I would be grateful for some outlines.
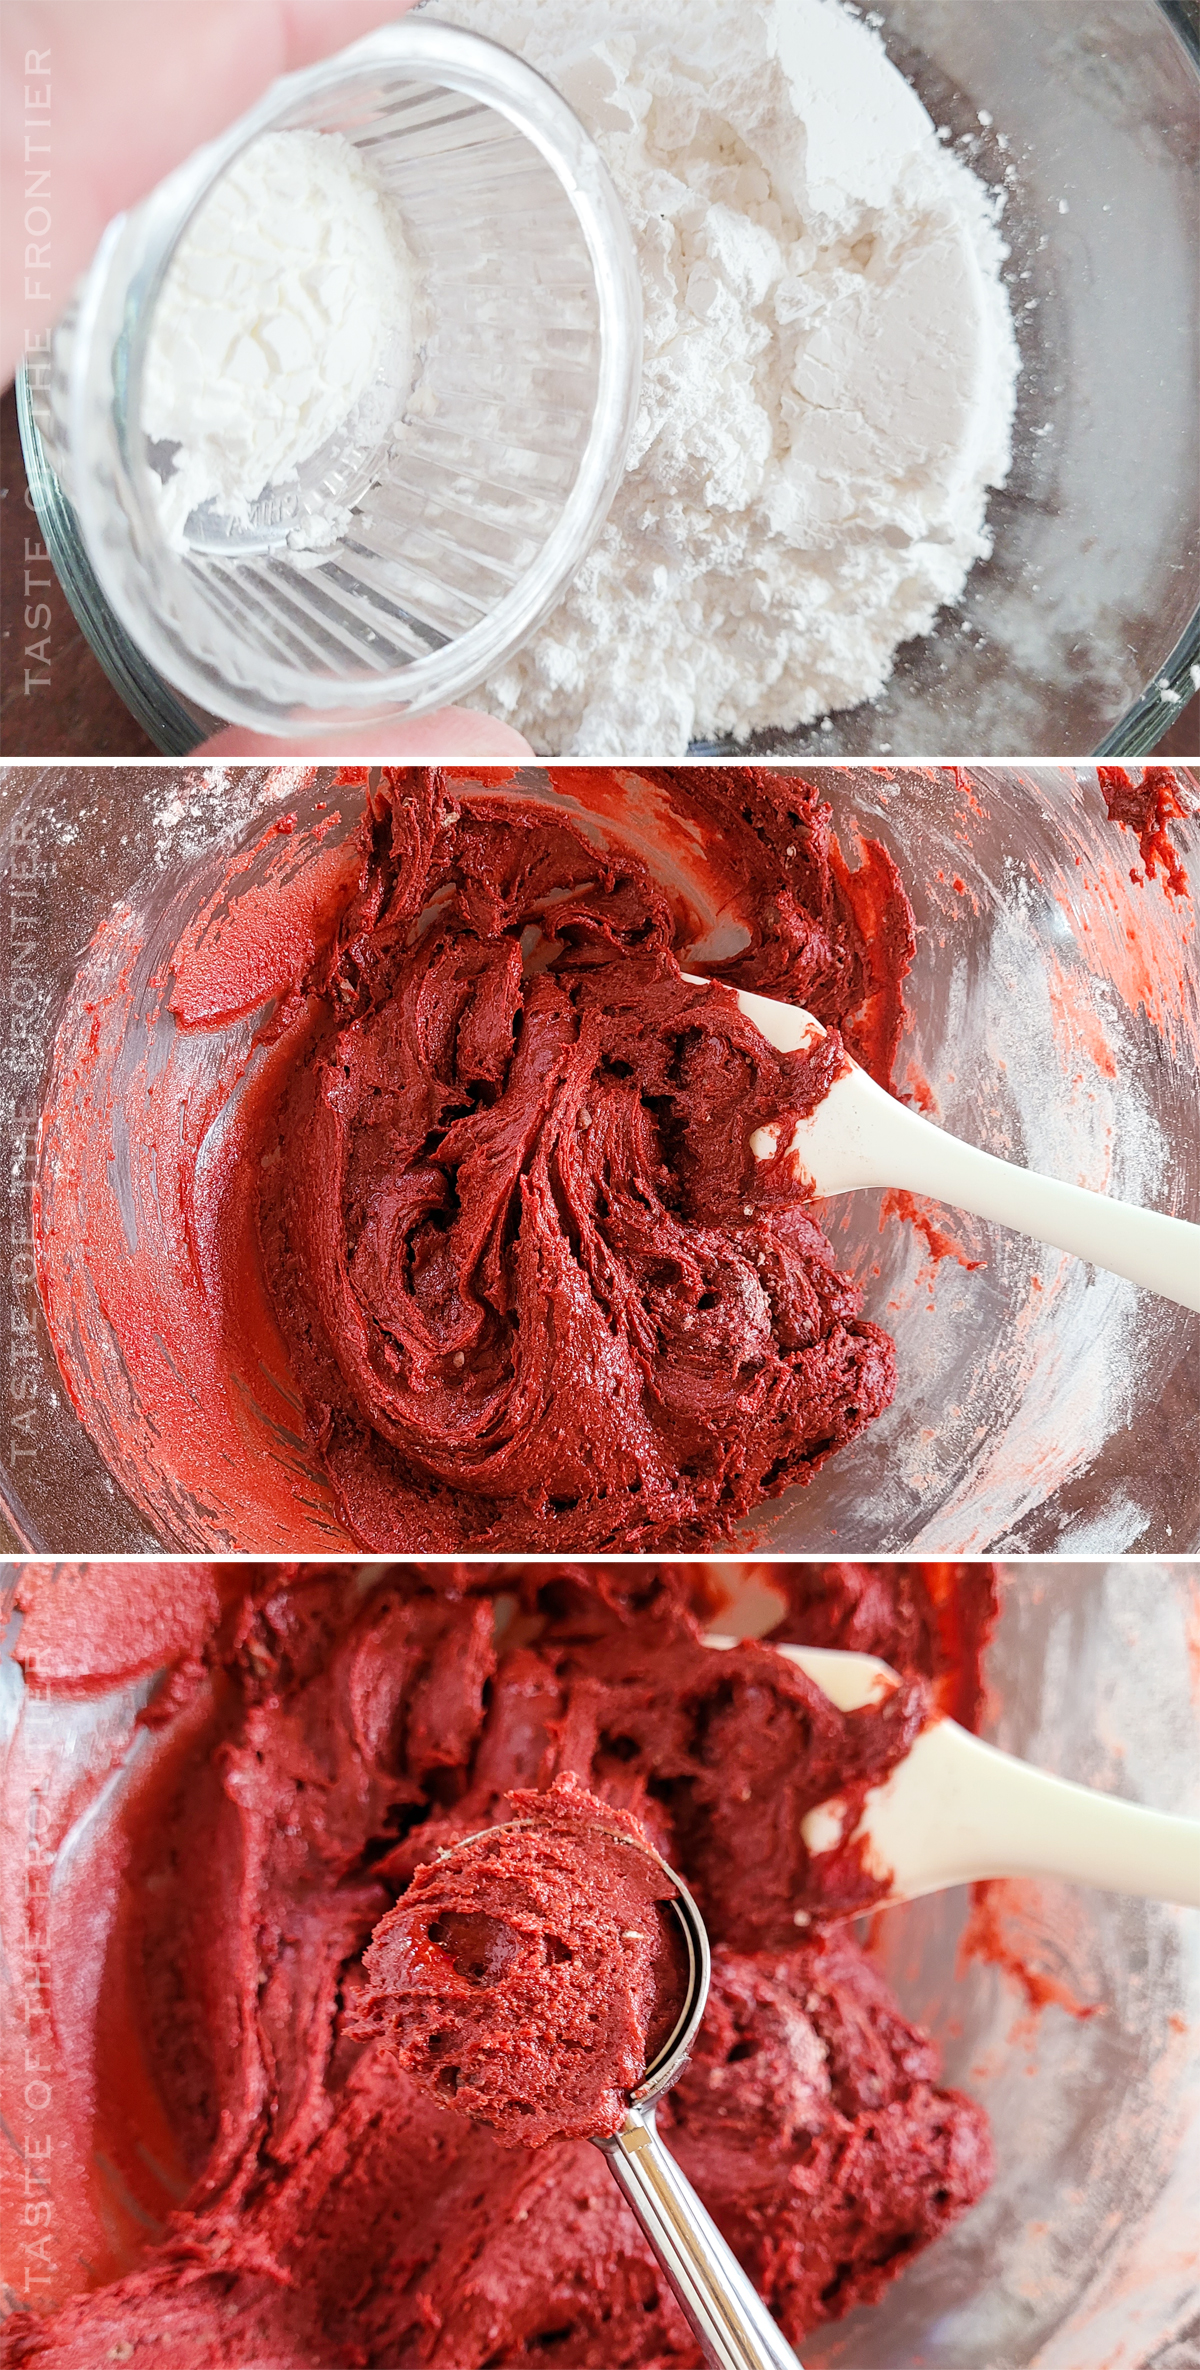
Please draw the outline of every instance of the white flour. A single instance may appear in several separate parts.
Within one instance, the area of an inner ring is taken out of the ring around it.
[[[415,267],[391,211],[353,144],[338,134],[296,130],[263,135],[242,152],[206,199],[176,248],[155,312],[147,348],[142,415],[148,437],[180,445],[161,497],[164,529],[180,545],[188,513],[210,500],[223,518],[244,522],[265,488],[287,482],[342,427],[383,371],[404,392],[412,377]],[[389,394],[383,430],[395,410]]]
[[[833,0],[698,0],[660,14],[630,0],[438,0],[435,9],[520,51],[564,92],[598,142],[626,208],[640,255],[646,322],[644,391],[629,464],[604,531],[565,598],[518,657],[486,685],[483,700],[547,753],[603,758],[683,755],[690,739],[796,725],[878,693],[900,642],[929,629],[939,604],[956,601],[972,563],[988,552],[987,488],[1005,482],[1018,359],[1001,269],[996,200],[939,142],[927,115],[870,30]]]

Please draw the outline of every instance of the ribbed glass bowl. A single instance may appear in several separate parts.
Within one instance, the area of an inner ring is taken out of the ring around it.
[[[640,387],[640,289],[629,231],[602,161],[574,114],[542,78],[503,48],[454,27],[408,16],[318,66],[280,80],[257,107],[109,227],[57,342],[42,420],[98,588],[139,658],[199,709],[285,736],[309,726],[431,709],[460,698],[523,642],[560,594],[601,526],[622,470]],[[412,388],[381,384],[292,479],[269,489],[243,525],[193,512],[182,551],[164,536],[140,393],[155,304],[181,236],[218,177],[261,134],[298,129],[340,134],[355,145],[394,208],[419,271],[422,332]],[[312,520],[345,522],[331,548],[312,549]]]
[[[1010,483],[989,504],[995,551],[971,573],[961,605],[941,612],[932,634],[903,646],[881,699],[764,743],[779,752],[820,755],[1136,755],[1153,748],[1194,687],[1200,652],[1200,239],[1196,170],[1200,139],[1200,49],[1192,0],[881,0],[872,16],[894,61],[984,180],[1005,186],[1010,285],[1023,359]],[[22,425],[33,493],[58,571],[94,648],[141,723],[165,752],[188,751],[208,728],[204,693],[180,703],[164,661],[115,612],[89,561],[70,502],[45,460],[25,399]],[[620,753],[631,760],[664,754],[632,745]]]

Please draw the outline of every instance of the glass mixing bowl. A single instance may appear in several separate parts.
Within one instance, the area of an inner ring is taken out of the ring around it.
[[[227,1080],[250,1054],[243,1093],[271,1049],[251,1051],[255,1019],[177,1031],[153,981],[241,848],[258,850],[240,880],[247,894],[280,862],[331,862],[361,813],[362,790],[334,792],[329,770],[234,767],[181,771],[155,767],[14,772],[0,857],[37,956],[15,982],[8,1226],[15,1253],[5,1324],[21,1394],[3,1408],[0,1466],[16,1537],[51,1552],[139,1551],[157,1543],[212,1552],[323,1552],[351,1547],[300,1427],[284,1349],[240,1351],[242,1279],[210,1276],[170,1235],[167,1179],[145,1173],[149,1091],[163,1102],[220,1087],[195,1172],[217,1178]],[[1135,843],[1107,820],[1093,772],[1044,766],[1015,770],[831,768],[822,781],[850,859],[859,828],[891,848],[913,901],[920,934],[896,1076],[954,1133],[1025,1165],[1186,1217],[1200,1216],[1200,1148],[1193,1121],[1199,1011],[1190,902],[1130,877]],[[753,1543],[784,1553],[1180,1552],[1200,1544],[1200,1449],[1193,1365],[1200,1318],[1006,1230],[938,1209],[961,1254],[933,1262],[923,1238],[864,1191],[825,1202],[822,1215],[840,1260],[863,1285],[865,1311],[895,1337],[900,1379],[895,1404],[814,1477],[752,1516]],[[598,771],[529,772],[511,795],[559,798],[595,829],[619,834],[704,913],[703,852],[687,855],[687,771],[667,790]],[[125,1338],[104,1313],[127,1244],[163,1286],[156,1334]],[[186,1391],[196,1309],[221,1311],[209,1351],[225,1381],[221,1430],[199,1436]],[[61,1371],[37,1293],[30,1212],[34,1181],[56,1249],[50,1290]],[[709,910],[704,933],[713,954],[737,916]],[[86,1190],[68,1140],[102,1151]],[[106,1048],[98,1077],[81,1064],[98,1035]],[[279,837],[263,828],[289,815],[297,828]]]
[[[901,647],[892,680],[879,700],[763,743],[778,751],[821,755],[1129,754],[1151,750],[1193,689],[1200,651],[1200,292],[1196,169],[1200,132],[1200,49],[1194,11],[1175,0],[883,0],[870,18],[933,117],[986,181],[1005,185],[1010,284],[1023,358],[1011,480],[990,502],[995,551],[971,573],[961,605],[941,612],[932,634]],[[181,703],[141,634],[129,639],[90,563],[70,501],[41,448],[26,394],[21,415],[31,487],[55,565],[95,651],[143,726],[166,752],[186,753],[211,729],[211,717]],[[630,747],[621,756],[650,759],[663,751]]]
[[[459,698],[521,645],[557,598],[601,527],[623,467],[641,385],[640,288],[630,234],[603,163],[575,116],[544,80],[507,51],[460,29],[410,17],[273,86],[258,106],[110,225],[56,340],[40,421],[99,586],[135,649],[195,707],[277,734],[438,707]],[[356,146],[396,212],[419,273],[422,322],[413,386],[381,381],[291,481],[271,486],[241,524],[195,510],[177,550],[163,531],[152,447],[142,425],[142,384],[156,301],[182,236],[220,175],[262,134],[299,129],[338,134]],[[311,548],[314,520],[324,522],[320,549]]]
[[[1162,2370],[1193,2362],[1197,2306],[1193,2215],[1200,2169],[1200,1917],[1189,1911],[1058,1883],[994,1887],[1002,1941],[1089,2017],[1053,2003],[1034,2013],[1010,1973],[969,1949],[967,1892],[960,1888],[878,1915],[872,1946],[906,2013],[927,2027],[941,2048],[947,2082],[967,2089],[987,2107],[996,2146],[995,2184],[977,2206],[906,2268],[877,2306],[817,2332],[802,2349],[806,2370]],[[112,1944],[122,1901],[125,1801],[154,1779],[171,1753],[173,1729],[135,1726],[156,1678],[121,1676],[97,1699],[25,1688],[9,1629],[0,1674],[5,1746],[0,1802],[6,1832],[27,1838],[33,1881],[5,1889],[0,1930],[0,1992],[10,2035],[31,1981],[41,2008],[35,2089],[14,2086],[10,2111],[17,2147],[53,2137],[46,2192],[54,2214],[57,2271],[37,2300],[51,2305],[77,2284],[79,2261],[98,2285],[131,2265],[187,2188],[148,2063],[137,2070],[124,2046],[121,2083],[87,2084],[94,2034],[122,2021],[122,1958]],[[1200,1616],[1200,1568],[1181,1564],[1032,1562],[1004,1567],[999,1624],[987,1658],[988,1734],[995,1743],[1059,1774],[1156,1807],[1200,1814],[1200,1776],[1188,1666]],[[8,2278],[22,2298],[17,2203],[5,2218]],[[749,1585],[763,1627],[763,1591]]]

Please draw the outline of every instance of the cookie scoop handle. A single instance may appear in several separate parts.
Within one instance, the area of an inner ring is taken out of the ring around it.
[[[711,2370],[802,2370],[742,2268],[657,2132],[653,2105],[631,2109],[624,2125],[614,2136],[596,2140],[670,2283]]]

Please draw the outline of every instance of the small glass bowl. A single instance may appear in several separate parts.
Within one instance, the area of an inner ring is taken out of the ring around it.
[[[315,67],[279,80],[255,109],[170,175],[137,209],[111,223],[56,344],[48,405],[39,421],[102,592],[144,658],[201,711],[271,732],[419,712],[457,701],[521,645],[558,598],[602,525],[623,467],[641,388],[641,290],[630,232],[604,165],[571,109],[534,70],[495,44],[452,26],[406,17]],[[383,436],[351,419],[286,485],[270,488],[240,528],[192,514],[186,550],[172,549],[163,532],[140,403],[147,340],[157,297],[182,234],[221,173],[262,133],[300,128],[340,134],[354,142],[387,192],[419,268],[427,327],[398,420]],[[308,518],[331,509],[348,522],[331,549],[302,549]]]

